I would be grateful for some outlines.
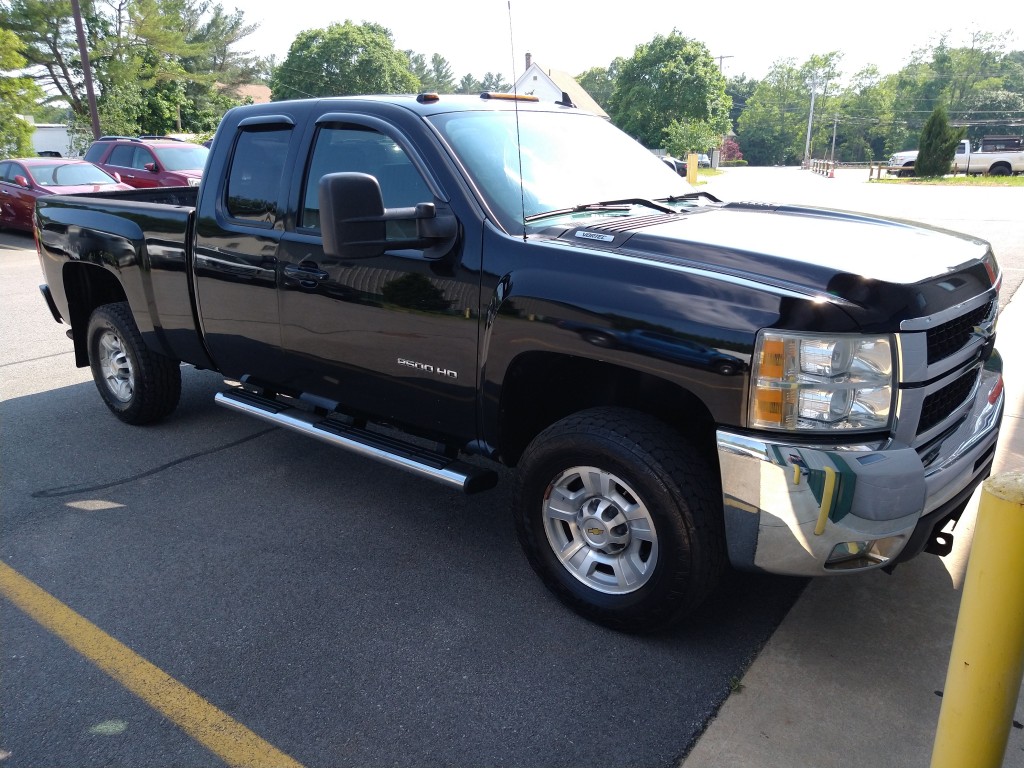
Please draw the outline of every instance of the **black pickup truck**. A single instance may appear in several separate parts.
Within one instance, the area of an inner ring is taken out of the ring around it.
[[[948,528],[991,467],[1003,408],[1002,379],[994,342],[1000,272],[987,242],[879,217],[800,207],[721,201],[698,191],[608,122],[567,105],[483,93],[480,97],[423,95],[286,101],[233,109],[222,119],[200,187],[47,198],[39,201],[34,221],[45,282],[41,290],[56,320],[68,324],[78,366],[90,366],[103,401],[125,423],[144,424],[170,415],[180,398],[180,363],[218,371],[230,382],[216,401],[236,410],[470,493],[495,486],[495,462],[517,468],[512,504],[522,544],[533,567],[556,595],[583,615],[621,630],[646,631],[672,624],[708,597],[726,566],[795,575],[838,574],[894,565],[925,550],[942,553],[952,544]]]

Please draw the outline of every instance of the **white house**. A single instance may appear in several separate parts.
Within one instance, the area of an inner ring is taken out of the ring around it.
[[[541,101],[561,101],[563,92],[569,96],[573,104],[579,108],[600,115],[608,120],[608,116],[600,106],[572,76],[565,72],[542,67],[532,60],[532,54],[526,53],[526,70],[515,82],[515,92],[524,94],[537,96]]]

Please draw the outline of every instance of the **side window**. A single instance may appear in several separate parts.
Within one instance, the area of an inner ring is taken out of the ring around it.
[[[231,161],[226,192],[226,203],[228,214],[233,218],[273,225],[279,197],[283,186],[282,178],[292,129],[275,128],[270,130],[258,130],[244,131],[239,134]]]
[[[370,129],[350,126],[346,127],[322,127],[318,132],[307,172],[303,201],[298,227],[320,230],[318,188],[320,179],[328,173],[343,172],[362,172],[376,177],[380,186],[385,208],[412,207],[419,203],[433,201],[433,196],[424,180],[404,150],[391,138]],[[394,230],[400,228],[401,222],[388,222],[389,237],[411,236]]]
[[[152,152],[148,148],[140,147],[136,147],[135,158],[134,156],[133,167],[144,170],[147,164],[156,164],[156,159]]]
[[[128,168],[135,167],[133,163],[136,147],[127,144],[115,146],[111,153],[107,162],[111,165]]]
[[[94,142],[89,148],[86,153],[84,159],[89,162],[98,163],[103,154],[104,148],[105,150],[104,142]]]
[[[10,181],[12,178],[11,169],[13,164],[9,162],[0,162],[0,181]]]
[[[16,162],[12,162],[10,168],[9,175],[10,173],[10,180],[13,184],[15,178],[18,176],[22,176],[28,179],[32,178],[23,165]]]

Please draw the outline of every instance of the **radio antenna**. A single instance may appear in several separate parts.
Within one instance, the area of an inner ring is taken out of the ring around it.
[[[510,37],[510,48],[512,59],[513,90],[516,132],[516,142],[518,166],[518,175],[520,180],[521,208],[523,223],[522,237],[525,242],[527,238],[525,206],[525,193],[523,179],[523,169],[518,104],[518,99],[516,71],[516,64],[511,5],[511,0],[507,0]]]

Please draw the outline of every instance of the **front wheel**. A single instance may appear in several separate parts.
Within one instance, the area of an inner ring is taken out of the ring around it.
[[[180,397],[181,381],[179,362],[146,348],[127,302],[99,306],[93,313],[89,322],[87,334],[88,353],[94,381],[101,396],[108,408],[122,421],[137,425],[155,422],[169,415],[176,407]]]
[[[518,534],[532,567],[556,596],[580,614],[614,629],[635,632],[651,632],[673,625],[698,606],[718,582],[725,560],[721,505],[708,463],[691,445],[664,424],[644,414],[619,408],[598,408],[579,413],[554,424],[535,438],[521,460],[514,504]]]

